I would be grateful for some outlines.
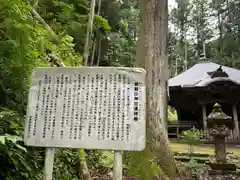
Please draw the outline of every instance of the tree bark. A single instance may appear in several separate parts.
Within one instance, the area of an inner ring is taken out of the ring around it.
[[[92,180],[92,178],[89,171],[86,161],[85,157],[85,153],[83,149],[80,149],[78,153],[78,159],[79,163],[80,167],[79,165],[79,171],[78,169],[79,173],[79,176],[83,178],[85,180]]]
[[[150,137],[151,141],[147,144],[147,148],[149,148],[152,150],[156,150],[158,155],[157,159],[158,159],[162,169],[166,175],[173,177],[179,176],[179,172],[171,150],[170,145],[167,134],[166,126],[167,116],[167,91],[168,69],[167,34],[168,36],[168,5],[167,0],[141,0],[141,8],[140,23],[141,27],[140,32],[140,38],[138,42],[137,57],[137,65],[144,67],[147,71],[147,80],[146,78],[147,86],[147,125],[148,127],[147,132]]]
[[[98,67],[100,63],[101,53],[101,42],[102,42],[101,38],[99,38],[98,43],[98,54],[97,61],[97,65]]]
[[[220,39],[219,48],[219,52],[222,53],[223,49],[223,31],[222,20],[220,11],[221,5],[222,4],[218,4],[218,16],[217,14],[218,18],[218,22],[219,34],[219,41]]]
[[[96,65],[99,66],[100,62],[101,54],[101,37],[99,33],[97,31],[97,35],[96,38],[97,36],[97,41],[95,42],[98,42],[98,46],[97,57],[97,61]],[[101,10],[101,6],[102,0],[98,0],[98,7],[97,14],[99,17]]]
[[[100,15],[101,5],[102,0],[98,0],[98,8],[97,15],[99,16]]]
[[[93,41],[92,53],[91,57],[91,61],[90,66],[93,66],[94,62],[95,54],[96,49],[96,45],[97,41],[96,42],[97,37],[95,37]]]
[[[91,0],[91,6],[89,15],[89,19],[88,24],[86,36],[84,48],[83,59],[84,57],[84,65],[86,66],[88,65],[89,49],[89,43],[91,39],[92,33],[93,24],[94,16],[95,6],[96,2],[95,0]]]
[[[99,66],[100,56],[101,46],[100,42],[101,44],[101,38],[98,32],[97,31],[93,42],[92,56],[91,59],[91,66],[93,66],[94,62],[96,48],[96,44],[98,41],[98,52],[99,50],[98,54],[97,61],[97,66]],[[100,15],[101,5],[101,0],[98,0],[98,8],[97,13],[98,17]]]
[[[36,18],[36,20],[42,24],[44,28],[48,30],[51,35],[55,38],[56,41],[58,38],[56,34],[51,28],[39,14],[33,7],[31,10],[30,8],[30,14],[31,12],[32,16]]]
[[[51,37],[52,40],[56,42],[57,45],[59,42],[58,37],[57,35],[45,21],[40,15],[33,7],[31,10],[30,8],[30,12],[35,19],[41,24],[42,24],[43,27],[50,33]],[[53,66],[59,67],[63,67],[65,66],[64,63],[62,63],[60,59],[52,52],[47,52],[48,58],[49,56],[49,61],[52,67]]]

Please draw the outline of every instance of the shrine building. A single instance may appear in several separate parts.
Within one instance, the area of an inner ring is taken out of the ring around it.
[[[169,88],[169,105],[175,108],[178,117],[178,121],[173,123],[168,123],[168,129],[169,137],[179,138],[181,131],[187,130],[195,127],[204,131],[206,138],[209,138],[207,131],[207,125],[206,118],[212,110],[214,104],[217,103],[221,104],[222,109],[227,115],[232,117],[234,122],[234,129],[229,137],[226,141],[233,141],[240,140],[239,128],[240,106],[240,70],[224,66],[208,61],[201,61],[189,69],[175,77],[171,78],[168,82]]]

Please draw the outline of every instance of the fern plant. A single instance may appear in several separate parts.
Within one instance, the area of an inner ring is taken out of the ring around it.
[[[195,145],[199,144],[202,137],[203,137],[203,133],[202,131],[197,129],[194,126],[192,129],[185,131],[184,130],[181,136],[182,139],[188,143],[189,147],[189,153],[192,155],[194,151],[194,145]]]
[[[1,163],[0,179],[12,180],[19,179],[19,180],[24,179],[31,179],[38,174],[41,162],[43,162],[39,151],[32,151],[32,148],[26,148],[23,144],[22,124],[22,120],[18,113],[5,108],[1,108],[0,111],[0,160],[1,158],[0,165]]]
[[[125,157],[126,173],[128,176],[132,176],[137,178],[146,180],[151,179],[152,179],[155,177],[161,177],[165,176],[164,172],[162,171],[155,158],[156,157],[155,153],[147,149],[143,150],[145,151],[139,152],[130,152],[126,153]]]

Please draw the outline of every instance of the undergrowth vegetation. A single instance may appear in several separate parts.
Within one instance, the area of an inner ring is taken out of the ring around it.
[[[51,66],[48,54],[50,52],[67,66],[81,66],[83,62],[83,52],[90,4],[90,0],[0,0],[0,169],[0,180],[38,180],[43,179],[44,149],[40,148],[26,147],[23,142],[24,126],[24,120],[26,112],[30,75],[34,67],[47,67]],[[171,20],[178,28],[182,28],[180,32],[169,32],[169,65],[170,75],[177,74],[185,69],[182,43],[177,43],[184,39],[183,35],[187,34],[188,29],[203,29],[207,35],[203,37],[198,36],[193,40],[187,40],[189,59],[187,63],[189,68],[194,62],[195,54],[199,53],[204,40],[209,40],[207,51],[207,56],[221,60],[223,64],[239,67],[240,52],[239,47],[240,38],[239,4],[232,0],[220,2],[227,2],[229,6],[221,5],[222,9],[209,6],[206,11],[212,10],[222,17],[221,23],[225,28],[221,29],[222,36],[210,42],[213,34],[204,22],[204,27],[200,27],[198,16],[204,20],[208,17],[200,17],[196,12],[198,6],[209,3],[194,0],[193,11],[189,7],[182,11],[182,9],[174,9],[171,14]],[[91,38],[90,57],[93,61],[92,65],[111,66],[126,66],[133,67],[136,59],[136,46],[139,27],[139,0],[102,0],[100,15],[94,14],[93,34]],[[166,176],[156,158],[156,152],[148,149],[142,152],[124,152],[124,174],[130,178],[148,180]],[[55,154],[54,173],[53,178],[57,180],[79,180],[77,154],[77,150],[67,149],[58,149]],[[85,150],[87,164],[92,177],[98,177],[102,174],[111,174],[113,163],[113,151]],[[188,142],[191,155],[194,151],[194,147],[202,137],[202,132],[193,129],[183,133],[183,139]],[[200,168],[198,163],[192,158],[187,164],[183,165],[184,171],[195,172]],[[38,12],[40,16],[56,35],[55,36],[37,19],[30,13],[33,8]],[[168,115],[169,121],[176,121],[178,117],[176,111],[169,106]],[[188,12],[191,18],[183,16],[182,12]],[[186,26],[178,27],[186,22],[192,24],[185,24]],[[95,53],[93,50],[96,44]],[[97,58],[100,61],[98,65]]]

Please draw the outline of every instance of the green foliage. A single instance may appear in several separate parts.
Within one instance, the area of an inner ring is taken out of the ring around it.
[[[201,139],[203,136],[203,135],[202,131],[199,130],[194,127],[194,128],[191,129],[183,132],[181,138],[189,144],[189,152],[192,154],[194,150],[194,145],[195,145],[199,144]]]
[[[132,67],[135,60],[135,56],[133,47],[129,47],[128,41],[124,36],[123,34],[119,33],[112,33],[108,35],[109,43],[109,48],[107,54],[108,61],[109,61],[112,66],[121,66]]]
[[[197,129],[194,126],[192,129],[185,131],[183,131],[181,138],[186,141],[191,145],[195,145],[199,144],[201,139],[203,136],[203,135],[202,131]]]
[[[108,168],[112,168],[114,163],[114,152],[110,151],[102,151],[101,155],[102,153],[102,155],[99,161],[99,165],[100,163],[103,167]]]
[[[196,160],[192,159],[190,159],[190,161],[186,163],[184,163],[184,169],[188,177],[192,177],[194,180],[194,176],[195,178],[198,174],[198,173],[204,166],[203,164],[199,164]]]
[[[29,15],[29,6],[22,1],[18,0],[11,1],[9,0],[5,1],[1,0],[1,15],[2,19],[0,23],[1,25],[0,58],[0,72],[1,70],[0,88],[4,95],[3,97],[2,104],[7,103],[9,107],[14,108],[19,108],[19,106],[14,105],[17,101],[17,104],[21,104],[25,103],[27,92],[28,77],[33,67],[44,65],[46,65],[46,58],[44,50],[44,44],[48,42],[44,36],[45,33],[37,23],[33,22],[32,18]]]
[[[107,38],[106,40],[108,45],[108,49],[105,56],[103,56],[108,65],[115,66],[126,66],[130,67],[134,66],[134,63],[136,59],[136,54],[137,26],[138,26],[137,22],[139,14],[139,9],[136,5],[138,1],[123,1],[122,3],[114,1],[106,1],[108,4],[106,11],[109,23],[111,27],[111,32],[107,33]],[[113,17],[112,15],[115,11],[115,15]]]
[[[24,116],[26,112],[27,95],[29,86],[29,77],[33,68],[43,66],[49,66],[46,50],[50,49],[67,65],[81,65],[81,56],[73,50],[75,49],[74,39],[63,31],[59,37],[60,41],[58,45],[53,44],[49,37],[49,32],[44,29],[30,14],[30,7],[25,1],[17,0],[0,0],[1,5],[0,12],[1,17],[0,24],[0,91],[1,95],[0,104],[0,164],[1,166],[0,179],[13,180],[31,180],[42,179],[42,175],[44,151],[40,148],[33,148],[24,146],[23,139],[23,126]],[[76,156],[71,150],[59,150],[56,154],[56,163],[54,167],[57,176],[62,176],[57,179],[76,179],[76,171],[72,166],[72,161],[76,160]]]
[[[197,145],[200,141],[201,137],[202,139],[203,134],[201,130],[199,130],[194,127],[191,129],[183,132],[181,138],[185,140],[190,144],[193,145]]]
[[[55,154],[54,168],[54,172],[53,174],[54,180],[70,180],[68,179],[74,180],[78,180],[78,178],[77,171],[75,167],[76,163],[77,152],[76,150],[64,149],[57,149],[56,153]]]
[[[195,145],[199,144],[201,139],[203,136],[203,132],[199,130],[194,127],[194,128],[191,129],[183,132],[181,138],[189,144],[190,161],[186,163],[184,163],[184,171],[186,172],[187,176],[191,176],[189,177],[193,178],[198,174],[197,172],[203,168],[203,165],[198,163],[193,157],[194,149],[194,145]]]
[[[111,30],[111,28],[108,23],[108,20],[105,19],[100,16],[96,15],[94,17],[94,22],[96,30],[100,31],[104,35]]]
[[[85,40],[85,35],[87,30],[88,14],[90,5],[90,1],[86,0],[78,0],[70,1],[72,0],[67,0],[55,1],[57,0],[45,1],[45,0],[38,3],[43,7],[39,9],[41,15],[57,34],[62,34],[62,32],[69,35],[73,37],[73,41],[75,45],[74,49],[80,54],[84,53],[83,52]],[[100,32],[101,36],[106,36],[106,33],[112,29],[109,25],[107,20],[101,16],[95,15],[93,31],[96,32]]]
[[[27,147],[23,146],[23,120],[26,112],[27,96],[29,84],[29,75],[34,67],[50,66],[45,50],[49,49],[68,66],[78,66],[82,64],[82,56],[86,32],[90,0],[39,0],[37,5],[35,1],[9,0],[0,0],[0,73],[0,145],[1,167],[5,167],[0,173],[0,179],[13,180],[32,179],[42,179],[42,170],[44,153],[43,149]],[[222,0],[218,6],[211,7],[206,1],[185,1],[177,1],[179,7],[173,11],[172,23],[178,26],[178,31],[173,30],[169,35],[169,66],[171,74],[178,73],[185,69],[183,42],[183,38],[188,37],[187,43],[188,51],[188,67],[197,61],[195,53],[201,51],[203,41],[210,41],[206,48],[208,57],[213,58],[219,63],[236,67],[240,67],[240,50],[238,45],[240,37],[239,4],[232,0],[227,1]],[[102,48],[96,48],[96,56],[101,51],[101,60],[100,65],[123,66],[134,66],[137,36],[139,8],[137,0],[122,1],[103,0],[100,13],[94,17],[94,28],[92,40],[102,40]],[[162,176],[161,168],[157,165],[154,152],[146,150],[142,152],[127,153],[124,167],[129,175],[145,179],[150,179],[155,176]],[[57,150],[54,167],[54,178],[62,180],[77,179],[77,172],[75,167],[77,152],[67,149]],[[113,153],[109,151],[86,151],[86,157],[91,172],[101,171],[106,172],[111,170],[113,162]],[[37,11],[58,36],[58,43],[53,42],[49,32],[42,27],[30,13],[31,6],[28,2],[33,2]],[[201,131],[190,130],[183,133],[183,138],[189,142],[190,148],[198,143],[201,137]],[[209,24],[210,18],[209,12],[215,12],[211,15],[220,20],[217,25],[222,24],[222,34],[214,40],[209,40],[212,36],[212,29],[221,29],[213,27]],[[175,111],[168,109],[169,120],[176,120],[177,116]],[[195,162],[189,161],[189,169],[196,169]],[[194,33],[188,31],[193,29]]]
[[[161,169],[157,162],[157,160],[155,154],[149,150],[145,149],[147,150],[145,150],[141,152],[131,152],[127,153],[125,158],[125,162],[127,169],[127,174],[130,176],[134,176],[141,179],[152,179],[155,177],[163,177],[164,175],[164,173]]]
[[[114,155],[113,151],[109,151],[95,150],[90,150],[86,152],[88,161],[88,165],[89,164],[91,168],[101,170],[106,171],[113,167],[113,163]]]
[[[196,160],[192,159],[187,163],[185,164],[186,170],[189,171],[195,171],[200,168],[203,166],[198,163],[197,162]]]
[[[187,39],[187,47],[188,49],[187,54],[188,68],[198,62],[199,55],[203,52],[203,42],[206,42],[206,55],[210,60],[220,64],[236,68],[240,68],[240,49],[238,45],[240,38],[240,32],[239,28],[240,26],[239,15],[240,5],[237,1],[231,0],[216,0],[212,1],[202,0],[201,1],[195,0],[191,1],[185,0],[181,1],[177,0],[177,7],[172,9],[170,19],[171,22],[177,29],[172,28],[169,41],[170,47],[170,71],[172,75],[179,73],[185,70],[184,55],[185,55],[182,40],[185,36]]]
[[[32,179],[36,177],[39,172],[39,168],[41,168],[42,159],[39,151],[33,151],[32,148],[27,148],[23,145],[22,134],[22,119],[20,118],[18,113],[7,109],[1,109],[0,114],[0,156],[1,160],[0,163],[3,168],[0,174],[0,179],[13,180],[17,179],[21,180],[28,179]],[[34,156],[34,161],[33,159]]]
[[[172,107],[168,106],[168,121],[173,122],[177,121],[178,119],[177,113],[176,110],[175,111]]]
[[[51,48],[50,49],[57,54],[63,63],[67,66],[78,66],[82,64],[82,56],[81,56],[77,53],[76,53],[74,49],[75,45],[73,42],[73,37],[72,37],[68,35],[63,35],[58,46],[55,45]]]

